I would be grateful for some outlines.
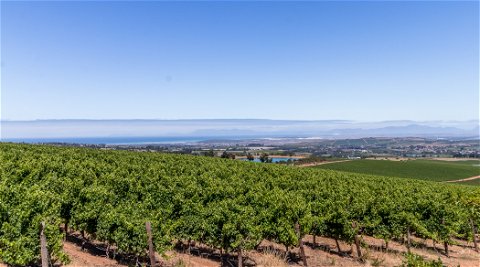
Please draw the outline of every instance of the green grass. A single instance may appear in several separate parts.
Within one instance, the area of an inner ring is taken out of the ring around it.
[[[480,160],[452,161],[422,160],[393,161],[385,160],[354,160],[350,161],[327,164],[316,166],[314,168],[326,169],[349,172],[396,177],[411,178],[424,180],[441,181],[455,180],[480,175]],[[479,179],[463,183],[466,184],[480,185]]]

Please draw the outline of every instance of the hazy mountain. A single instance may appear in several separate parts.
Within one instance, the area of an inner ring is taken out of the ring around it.
[[[312,137],[339,138],[376,136],[395,137],[413,136],[424,137],[479,137],[479,120],[463,121],[429,121],[425,122],[407,121],[361,122],[342,120],[330,120],[312,121],[244,119],[207,119],[205,120],[47,120],[25,121],[4,121],[0,122],[1,130],[1,137],[3,141],[19,140],[29,138],[76,138],[161,137],[174,137],[178,136],[189,137],[223,137],[227,138],[244,137]]]
[[[478,126],[471,129],[463,129],[452,127],[436,127],[414,124],[403,126],[389,126],[380,128],[368,129],[344,129],[331,132],[337,133],[341,136],[348,137],[363,137],[367,136],[390,137],[404,137],[408,136],[417,137],[471,137],[479,135],[479,130]]]

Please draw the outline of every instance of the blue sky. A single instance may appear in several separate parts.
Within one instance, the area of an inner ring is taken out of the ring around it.
[[[462,120],[479,119],[479,2],[187,2],[9,2],[1,1],[1,116],[3,120],[62,119],[174,119],[227,118],[303,119],[308,120],[339,119],[369,121],[394,120]]]

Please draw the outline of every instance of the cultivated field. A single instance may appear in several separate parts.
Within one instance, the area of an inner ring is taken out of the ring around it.
[[[397,177],[436,181],[445,181],[458,180],[480,175],[480,160],[451,161],[429,160],[404,160],[400,161],[382,160],[355,160],[315,166],[315,168],[356,173]],[[462,182],[464,184],[479,184],[478,179]]]
[[[59,266],[71,262],[79,266],[86,265],[96,259],[77,251],[83,246],[91,254],[111,258],[129,266],[148,261],[149,247],[158,253],[157,260],[169,262],[163,266],[185,266],[192,262],[192,266],[226,266],[281,266],[282,261],[294,265],[327,266],[395,266],[401,264],[409,250],[417,255],[416,261],[441,259],[447,266],[472,266],[479,261],[478,253],[473,251],[473,243],[480,218],[480,189],[476,187],[426,181],[269,164],[259,164],[227,159],[147,152],[107,151],[94,149],[1,143],[0,148],[0,251],[0,262],[22,266],[39,264],[41,257],[39,236],[43,236],[51,261]],[[152,232],[151,239],[145,226],[150,224]],[[98,265],[111,265],[104,258]],[[195,258],[184,254],[189,251]]]

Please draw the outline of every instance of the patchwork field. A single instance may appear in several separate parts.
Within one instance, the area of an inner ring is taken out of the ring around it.
[[[341,171],[357,173],[397,177],[436,181],[446,181],[457,180],[480,175],[480,160],[451,161],[429,160],[406,160],[402,161],[380,160],[353,160],[316,166],[313,168]],[[461,182],[463,184],[480,185],[479,179],[472,180]]]

